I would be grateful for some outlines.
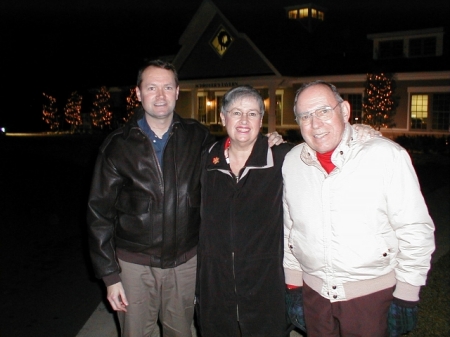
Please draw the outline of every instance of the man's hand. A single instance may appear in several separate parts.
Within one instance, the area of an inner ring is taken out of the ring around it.
[[[418,314],[418,301],[412,302],[398,299],[394,298],[389,309],[388,314],[388,319],[389,337],[395,337],[400,336],[413,330],[417,324]]]
[[[286,286],[286,290],[285,299],[287,312],[292,324],[293,324],[298,328],[305,332],[306,332],[306,327],[304,315],[303,300],[302,287],[297,287],[291,288],[288,286]]]
[[[107,287],[107,298],[113,310],[127,312],[126,307],[128,306],[128,302],[126,298],[124,290],[121,282],[119,282]]]
[[[275,145],[279,145],[285,142],[280,134],[279,134],[275,131],[276,132],[269,133],[266,135],[268,138],[269,147],[271,147]]]
[[[381,136],[383,135],[378,131],[374,129],[370,126],[362,124],[354,124],[352,126],[356,132],[357,134],[357,140],[361,142],[364,142],[374,137]]]

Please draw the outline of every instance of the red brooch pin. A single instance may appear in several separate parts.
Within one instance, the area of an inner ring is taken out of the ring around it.
[[[214,157],[212,161],[213,161],[213,164],[218,164],[219,162],[219,157]]]

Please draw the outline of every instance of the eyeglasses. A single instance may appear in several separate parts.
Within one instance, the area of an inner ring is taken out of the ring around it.
[[[313,116],[314,116],[322,121],[325,121],[331,119],[332,115],[332,111],[342,102],[338,102],[335,107],[323,107],[311,112],[300,113],[296,118],[295,118],[297,122],[302,124],[303,125],[307,125],[311,124]]]
[[[230,117],[237,120],[237,119],[241,119],[244,115],[247,115],[247,117],[249,120],[253,120],[260,119],[262,114],[260,112],[254,111],[249,111],[246,113],[243,112],[239,110],[233,110],[227,112]]]

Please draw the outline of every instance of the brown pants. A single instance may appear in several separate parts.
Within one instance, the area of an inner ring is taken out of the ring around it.
[[[340,336],[345,337],[384,337],[388,335],[387,324],[387,316],[388,310],[393,298],[393,288],[389,288],[375,293],[347,301],[331,302],[306,285],[304,283],[303,292],[305,319],[308,337]]]
[[[126,312],[117,312],[121,328],[121,337],[150,337],[156,326],[158,317],[161,323],[164,337],[184,337],[191,336],[191,326],[193,321],[197,256],[174,268],[164,269],[150,267],[126,262],[118,260],[122,270],[121,277],[123,286],[129,305]]]

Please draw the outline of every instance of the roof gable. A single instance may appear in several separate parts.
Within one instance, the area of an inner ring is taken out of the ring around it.
[[[249,76],[266,76],[270,75],[281,76],[278,71],[264,55],[247,35],[239,32],[214,4],[209,0],[204,0],[179,40],[181,47],[173,62],[178,71],[179,78],[183,80],[194,78],[207,78]]]

